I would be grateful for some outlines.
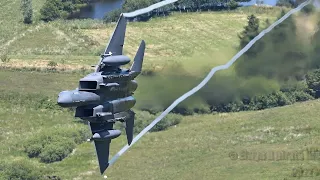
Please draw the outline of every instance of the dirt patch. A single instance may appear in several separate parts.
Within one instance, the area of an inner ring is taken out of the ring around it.
[[[76,64],[65,64],[57,63],[57,65],[55,66],[50,66],[48,65],[50,61],[48,60],[30,60],[26,61],[15,59],[11,59],[10,62],[4,63],[0,63],[0,66],[10,68],[53,68],[53,67],[57,69],[58,70],[62,70],[62,69],[66,70],[70,70],[89,69],[94,69],[89,66],[87,66]]]

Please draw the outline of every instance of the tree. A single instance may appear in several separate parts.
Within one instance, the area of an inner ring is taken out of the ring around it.
[[[43,6],[40,11],[41,15],[41,19],[47,22],[50,21],[54,20],[58,18],[60,18],[61,14],[60,9],[62,9],[62,4],[60,0],[46,0],[45,4]]]
[[[31,24],[32,22],[33,13],[32,4],[32,0],[21,0],[21,8],[23,16],[23,19],[25,20],[23,20],[25,24]]]
[[[241,49],[249,43],[253,38],[259,34],[259,20],[256,16],[252,14],[253,15],[251,15],[247,17],[248,21],[248,25],[244,27],[244,30],[238,36],[240,39],[240,49]]]
[[[276,6],[283,6],[291,8],[295,6],[295,2],[292,0],[278,0],[276,4]]]
[[[235,9],[239,6],[238,2],[234,1],[235,0],[231,0],[227,3],[227,7],[230,9]]]
[[[313,52],[312,57],[312,67],[315,68],[320,68],[320,52],[319,54],[320,50],[320,20],[318,23],[318,29],[315,33],[312,39]]]

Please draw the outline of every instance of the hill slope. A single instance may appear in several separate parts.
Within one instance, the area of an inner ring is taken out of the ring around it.
[[[264,26],[264,20],[268,18],[273,21],[280,12],[280,8],[264,8],[250,7],[248,8],[241,8],[235,11],[225,12],[175,13],[173,15],[163,18],[154,18],[147,22],[136,22],[128,24],[125,46],[125,51],[131,58],[135,53],[141,39],[145,39],[147,44],[146,55],[146,67],[153,68],[160,68],[169,63],[182,62],[190,69],[199,64],[210,62],[215,65],[223,63],[231,57],[234,53],[234,49],[238,44],[238,39],[237,34],[242,31],[246,23],[248,14],[255,13],[261,20],[261,25]],[[19,10],[20,4],[19,0],[1,2],[0,10],[2,13],[0,17],[6,20],[2,22],[0,37],[0,53],[8,52],[12,60],[5,65],[12,66],[31,66],[42,67],[47,65],[48,61],[54,61],[67,68],[78,68],[96,63],[107,42],[114,28],[114,24],[104,25],[102,21],[94,20],[80,20],[58,21],[47,23],[42,23],[38,21],[39,17],[39,11],[44,1],[40,0],[33,1],[33,5],[35,14],[35,22],[31,25],[24,25],[22,22],[22,16]]]
[[[312,160],[301,160],[301,156],[293,157],[292,154],[303,155],[298,153],[301,149],[303,152],[306,148],[315,147],[319,150],[318,144],[320,139],[319,132],[320,125],[319,120],[319,115],[320,101],[312,101],[304,103],[300,103],[290,106],[265,110],[256,112],[245,112],[237,113],[186,117],[177,128],[172,128],[168,131],[148,134],[117,162],[107,173],[111,179],[222,179],[292,179],[293,168],[297,168],[301,166],[304,168],[318,168],[318,176],[319,174],[319,155]],[[241,153],[245,150],[252,153],[258,153],[258,156],[250,155],[244,160],[231,160],[230,156],[237,152],[239,156],[245,157]],[[287,157],[281,157],[282,150]],[[264,153],[268,153],[266,159],[264,159]],[[313,179],[318,178],[313,176],[308,178]],[[308,174],[304,174],[301,176],[308,176]]]
[[[109,179],[246,179],[250,178],[267,179],[292,179],[292,169],[300,167],[307,168],[319,168],[318,157],[314,160],[301,160],[301,153],[296,157],[292,157],[292,153],[312,147],[319,150],[320,134],[319,112],[320,102],[316,100],[268,110],[252,112],[244,112],[225,114],[186,116],[180,124],[165,131],[147,134],[117,161],[115,165],[109,168],[106,173]],[[69,156],[60,162],[48,164],[40,163],[38,159],[29,159],[24,151],[23,146],[28,139],[45,135],[53,131],[60,133],[86,128],[86,124],[80,123],[72,118],[72,113],[66,111],[47,109],[43,106],[37,108],[33,103],[34,98],[26,99],[22,96],[18,102],[15,98],[1,98],[0,103],[1,131],[0,160],[7,162],[30,162],[43,171],[48,175],[55,175],[65,179],[99,179],[100,177],[93,145],[86,142],[77,146]],[[121,136],[112,142],[111,149],[111,155],[115,154],[126,142],[125,136]],[[233,151],[243,158],[243,150],[254,153],[259,153],[259,156],[249,155],[246,160],[232,160],[229,156]],[[284,157],[280,154],[283,150],[287,155],[291,153],[288,157]],[[268,159],[263,159],[266,152]],[[317,178],[314,176],[309,179]]]

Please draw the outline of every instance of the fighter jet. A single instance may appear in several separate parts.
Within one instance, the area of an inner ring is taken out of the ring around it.
[[[109,147],[112,139],[116,138],[121,135],[121,131],[113,129],[113,124],[118,121],[125,123],[127,139],[129,145],[131,144],[133,137],[134,118],[136,114],[130,109],[135,105],[136,101],[132,95],[138,86],[137,82],[134,80],[141,72],[145,48],[145,42],[142,40],[130,69],[122,69],[119,67],[130,63],[130,58],[124,55],[123,54],[123,49],[126,27],[126,18],[121,14],[114,31],[107,46],[98,63],[95,67],[95,72],[89,74],[80,80],[78,88],[74,90],[63,91],[59,93],[57,103],[62,107],[75,107],[75,117],[87,120],[93,136],[88,140],[94,141],[101,174],[103,174],[109,165]]]

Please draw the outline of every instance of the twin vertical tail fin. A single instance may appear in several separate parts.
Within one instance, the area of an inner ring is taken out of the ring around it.
[[[134,59],[134,61],[130,69],[134,73],[135,77],[139,75],[140,74],[142,70],[142,66],[144,57],[145,47],[145,42],[146,41],[142,40],[138,50]]]
[[[123,53],[123,49],[125,37],[127,21],[123,14],[120,14],[120,16],[117,23],[116,28],[115,28],[113,33],[110,38],[105,50],[104,51],[101,58],[98,63],[96,67],[96,72],[99,72],[100,70],[100,66],[104,56],[107,55],[122,55]]]

